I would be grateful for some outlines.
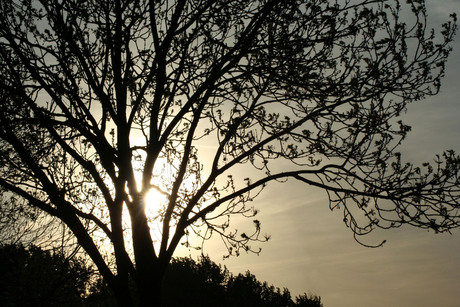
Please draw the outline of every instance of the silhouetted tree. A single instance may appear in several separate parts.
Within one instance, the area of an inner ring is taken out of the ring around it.
[[[257,280],[256,276],[252,275],[248,270],[245,274],[239,274],[235,277],[231,277],[228,283],[227,295],[227,299],[229,303],[229,306],[289,306],[293,305],[289,291],[285,288],[282,293],[279,288],[275,288],[274,286],[270,286],[265,282],[262,283]]]
[[[162,306],[172,307],[177,306],[198,306],[203,307],[220,306],[224,307],[239,306],[263,306],[278,307],[301,306],[322,307],[321,300],[319,296],[304,293],[296,298],[294,303],[288,289],[280,289],[259,280],[248,271],[244,274],[233,275],[227,268],[215,263],[207,256],[202,256],[196,261],[190,257],[173,258],[165,273],[163,285]],[[88,306],[114,306],[113,294],[102,279],[98,279],[92,286],[87,297],[84,302]]]
[[[227,268],[217,264],[207,256],[203,256],[197,261],[187,257],[183,258],[174,258],[167,270],[165,275],[163,299],[166,306],[249,306],[253,307],[258,306],[284,307],[295,306],[299,306],[322,307],[321,300],[319,296],[305,294],[298,296],[294,302],[288,289],[281,290],[265,282],[261,282],[252,274],[248,271],[244,274],[239,274],[235,276],[229,272]]]
[[[321,307],[321,298],[317,296],[304,294],[296,298],[296,303],[292,300],[291,295],[288,289],[281,290],[265,282],[260,282],[256,277],[248,271],[244,274],[233,275],[226,268],[216,264],[206,256],[202,256],[198,262],[190,258],[174,258],[170,266],[166,272],[165,285],[165,293],[164,300],[167,306],[182,306],[186,305],[193,306],[270,306],[274,307],[281,306],[316,306]]]
[[[129,283],[132,278],[143,305],[159,303],[164,272],[179,242],[190,246],[190,235],[207,239],[214,234],[222,237],[230,254],[252,250],[248,243],[269,239],[261,236],[260,221],[254,219],[255,233],[229,231],[231,215],[253,216],[258,212],[248,204],[270,183],[294,179],[325,190],[329,196],[331,208],[342,208],[346,225],[359,237],[377,227],[390,228],[406,224],[443,231],[458,227],[459,159],[451,150],[436,158],[434,165],[427,163],[420,168],[403,162],[396,149],[411,128],[397,119],[408,103],[438,92],[455,27],[455,20],[445,23],[438,38],[427,28],[424,0],[410,0],[403,5],[397,0],[330,1],[326,0],[234,0],[230,1],[142,0],[2,0],[0,4],[0,192],[22,198],[17,205],[34,207],[62,221],[84,249],[115,294],[120,305],[132,304]],[[158,246],[154,246],[150,226],[161,224]],[[157,190],[164,198],[154,203],[145,201],[150,190]]]
[[[305,307],[323,307],[323,305],[321,302],[321,297],[320,297],[316,295],[309,295],[305,293],[304,294],[297,296],[295,302],[296,300],[296,306]]]
[[[27,249],[19,245],[0,245],[0,306],[85,306],[84,301],[90,280],[94,274],[93,270],[80,260],[75,258],[69,259],[60,254],[42,250],[38,247],[32,246]]]
[[[203,257],[198,263],[191,258],[174,258],[166,271],[164,285],[163,296],[167,306],[182,306],[186,305],[195,306],[222,306],[225,293],[225,285],[229,276],[229,272],[210,260],[208,257]]]

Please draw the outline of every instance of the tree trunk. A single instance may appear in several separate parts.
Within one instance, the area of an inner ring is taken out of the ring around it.
[[[140,299],[139,306],[144,307],[158,307],[162,306],[162,280],[156,280],[160,278],[154,278],[153,283],[151,278],[149,282],[142,284],[139,289]]]
[[[133,229],[133,242],[136,265],[136,284],[139,296],[139,306],[161,306],[162,283],[164,274],[168,263],[167,259],[161,259],[157,257],[154,251],[152,241],[149,232],[150,231],[143,211],[138,211],[131,214]]]
[[[115,298],[118,306],[133,306],[133,302],[130,291],[129,286],[130,285],[124,285],[118,284],[115,288],[111,289],[114,291]]]

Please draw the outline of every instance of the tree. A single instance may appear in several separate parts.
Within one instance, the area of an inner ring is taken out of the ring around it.
[[[290,292],[285,288],[282,293],[280,289],[273,286],[269,286],[266,282],[262,283],[258,281],[254,275],[253,275],[248,271],[244,274],[239,274],[230,278],[227,287],[227,297],[229,302],[229,306],[294,306],[294,303],[292,302]]]
[[[182,306],[186,305],[195,306],[228,306],[228,300],[226,296],[228,281],[232,276],[228,270],[218,265],[207,256],[203,256],[197,261],[190,257],[173,258],[165,274],[164,284],[163,299],[167,306]]]
[[[227,268],[215,263],[207,256],[203,255],[196,261],[190,257],[173,258],[165,274],[163,297],[163,305],[168,306],[249,306],[253,307],[258,306],[272,306],[276,307],[281,306],[301,306],[322,307],[320,296],[303,294],[295,298],[296,302],[292,300],[289,290],[285,288],[283,291],[265,282],[261,282],[252,274],[248,271],[244,274],[232,275]]]
[[[2,306],[83,306],[87,288],[91,278],[94,274],[93,270],[84,263],[81,259],[71,258],[67,258],[61,253],[57,252],[45,251],[37,247],[33,246],[26,249],[22,246],[14,245],[0,245],[0,302]]]
[[[297,297],[296,298],[296,302],[297,306],[310,307],[323,307],[322,303],[321,302],[321,297],[314,295],[307,295],[305,292],[304,294]]]
[[[120,305],[130,305],[129,280],[133,279],[143,305],[159,304],[162,277],[178,244],[197,247],[192,237],[207,239],[214,235],[222,237],[231,256],[243,250],[259,252],[248,245],[254,241],[265,241],[269,236],[261,236],[260,220],[253,219],[254,233],[230,231],[230,217],[236,215],[251,217],[257,213],[250,203],[269,184],[293,179],[328,192],[331,207],[343,209],[345,223],[357,238],[377,228],[391,228],[406,224],[442,232],[459,227],[459,157],[450,150],[419,167],[404,162],[396,148],[411,129],[397,118],[409,103],[437,93],[456,26],[456,16],[444,24],[438,36],[427,29],[425,1],[371,0],[343,1],[313,0],[239,0],[227,1],[117,0],[113,1],[3,0],[0,5],[0,61],[1,65],[0,158],[2,193],[23,199],[15,205],[36,208],[63,222],[94,263],[115,294]],[[154,242],[150,229],[161,224],[158,242]],[[164,197],[148,202],[151,190]]]

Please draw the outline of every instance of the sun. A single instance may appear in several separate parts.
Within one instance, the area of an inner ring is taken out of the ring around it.
[[[146,214],[150,217],[154,217],[151,215],[158,215],[161,211],[165,204],[167,200],[167,196],[156,189],[152,187],[145,197],[145,206]]]
[[[155,202],[161,201],[161,199],[163,195],[159,192],[156,190],[152,188],[148,193],[145,198],[146,204],[157,203]]]

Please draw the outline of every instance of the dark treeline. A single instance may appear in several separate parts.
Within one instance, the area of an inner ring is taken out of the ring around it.
[[[286,306],[301,306],[322,307],[321,301],[320,297],[306,294],[296,297],[294,302],[287,287],[282,290],[271,285],[266,282],[260,282],[256,277],[248,271],[244,274],[232,275],[227,268],[215,263],[207,256],[202,256],[198,261],[188,258],[174,258],[166,275],[164,289],[164,301],[168,302],[168,306]]]
[[[116,306],[116,300],[110,289],[96,273],[92,267],[87,265],[84,260],[76,257],[66,257],[60,252],[45,251],[37,247],[33,246],[26,248],[19,245],[1,245],[0,250],[0,306]],[[164,281],[163,294],[163,306],[296,306],[323,307],[320,296],[303,294],[293,299],[287,288],[281,289],[260,281],[248,271],[244,274],[233,275],[227,268],[215,263],[207,256],[203,256],[197,261],[189,257],[174,258],[167,270]],[[133,297],[137,296],[134,289]]]
[[[0,306],[81,306],[85,305],[85,297],[92,291],[91,284],[95,276],[95,271],[82,260],[76,257],[67,258],[63,254],[58,252],[44,251],[38,247],[32,246],[26,248],[21,245],[11,245],[0,245]]]

